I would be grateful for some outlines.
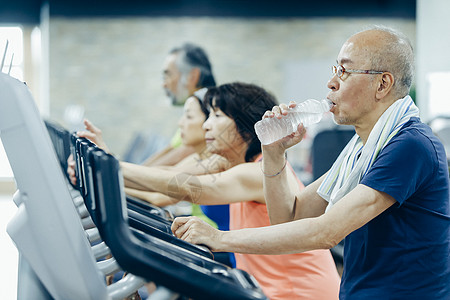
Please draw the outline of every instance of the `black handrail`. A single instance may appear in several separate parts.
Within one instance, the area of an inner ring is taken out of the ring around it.
[[[89,158],[93,173],[96,206],[99,210],[100,222],[98,227],[103,239],[110,249],[117,262],[124,270],[194,299],[217,299],[221,300],[236,299],[267,299],[252,276],[241,270],[234,269],[176,245],[145,233],[136,229],[130,228],[129,217],[127,213],[125,196],[123,190],[123,183],[118,162],[113,156],[100,151],[94,151],[89,153]]]

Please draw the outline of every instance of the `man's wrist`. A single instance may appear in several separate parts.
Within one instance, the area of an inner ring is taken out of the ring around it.
[[[261,170],[264,176],[270,178],[275,177],[282,173],[284,171],[287,164],[287,158],[285,153],[285,155],[284,162],[282,167],[280,168],[278,172],[274,173],[276,172],[273,171],[269,173],[264,171],[264,168],[270,169],[271,168],[267,167],[267,164],[266,164],[263,169],[263,165],[261,162]],[[271,165],[273,169],[274,164],[272,163]],[[277,165],[276,163],[275,165]]]
[[[278,147],[270,145],[265,145],[267,146],[262,146],[262,153],[264,158],[267,158],[267,162],[268,160],[276,162],[277,161],[281,161],[285,155],[286,151],[286,150],[280,147]]]
[[[261,170],[265,177],[275,177],[283,172],[286,166],[287,160],[286,154],[285,150],[278,147],[278,149],[266,149],[263,146],[262,151],[263,156],[261,164]]]
[[[222,252],[234,252],[233,244],[232,233],[231,231],[218,231],[217,243],[215,251]]]

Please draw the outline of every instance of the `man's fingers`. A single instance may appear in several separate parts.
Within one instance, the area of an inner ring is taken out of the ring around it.
[[[171,228],[172,232],[179,238],[182,236],[187,229],[188,227],[185,226],[187,223],[192,217],[177,217],[173,222]]]
[[[280,113],[285,116],[285,114],[286,116],[289,110],[289,107],[285,104],[281,104],[279,105],[280,111]]]
[[[289,107],[285,104],[280,104],[279,107],[281,110],[285,110]]]
[[[300,123],[297,127],[297,131],[293,133],[293,137],[295,137],[297,139],[301,140],[303,139],[306,132],[306,128],[304,127],[302,123]]]
[[[295,102],[292,101],[288,104],[290,105],[283,104],[277,105],[279,106],[274,106],[271,111],[272,116],[271,114],[270,116],[268,112],[266,112],[265,117],[267,114],[267,117],[272,117],[274,116],[278,118],[279,119],[281,119],[282,116],[286,116],[288,113],[290,109],[290,108],[295,107]]]
[[[272,118],[274,117],[274,113],[271,111],[266,111],[263,116],[263,119],[268,118]]]
[[[181,236],[179,238],[184,241],[191,243],[192,243],[191,239],[190,238],[190,229],[189,231],[190,227],[188,226],[186,226],[186,228],[183,232]]]
[[[195,244],[199,243],[198,234],[198,225],[201,225],[202,221],[196,217],[179,217],[174,220],[172,226],[172,230],[175,236],[187,242]]]
[[[275,118],[281,119],[282,116],[282,112],[280,107],[278,106],[274,106],[272,109],[272,113],[273,113]]]
[[[272,108],[272,112],[276,115],[281,113],[280,107],[279,106],[275,106]]]
[[[303,124],[304,123],[300,123],[297,127],[297,130],[303,137],[306,132],[306,129]]]
[[[188,217],[178,217],[173,220],[171,227],[172,232],[175,233],[178,228],[182,225],[187,222]]]

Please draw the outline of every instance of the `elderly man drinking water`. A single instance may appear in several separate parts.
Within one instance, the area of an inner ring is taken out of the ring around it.
[[[419,118],[419,111],[408,94],[412,82],[414,59],[411,44],[401,33],[385,27],[374,27],[352,36],[344,43],[337,58],[337,65],[333,67],[333,76],[328,82],[329,93],[327,97],[333,104],[331,111],[337,124],[354,125],[356,133],[328,172],[301,191],[294,193],[288,187],[285,165],[285,151],[302,140],[305,130],[301,124],[296,132],[278,141],[262,147],[263,153],[262,168],[265,174],[264,193],[272,226],[223,232],[211,228],[196,218],[177,218],[171,228],[177,236],[190,242],[206,245],[215,250],[260,254],[286,254],[333,247],[344,238],[344,269],[340,289],[340,299],[450,299],[450,231],[449,176],[445,152],[442,144]],[[265,113],[264,117],[284,118],[288,105],[280,105]]]

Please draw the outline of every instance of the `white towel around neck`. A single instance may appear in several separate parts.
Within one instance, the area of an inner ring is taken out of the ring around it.
[[[365,146],[357,134],[351,139],[334,163],[318,189],[317,193],[328,202],[327,210],[333,206],[338,201],[356,187],[357,185],[370,168],[380,152],[387,144],[398,132],[405,123],[409,121],[411,117],[419,117],[419,110],[412,100],[410,95],[396,101],[384,112],[371,131]]]

